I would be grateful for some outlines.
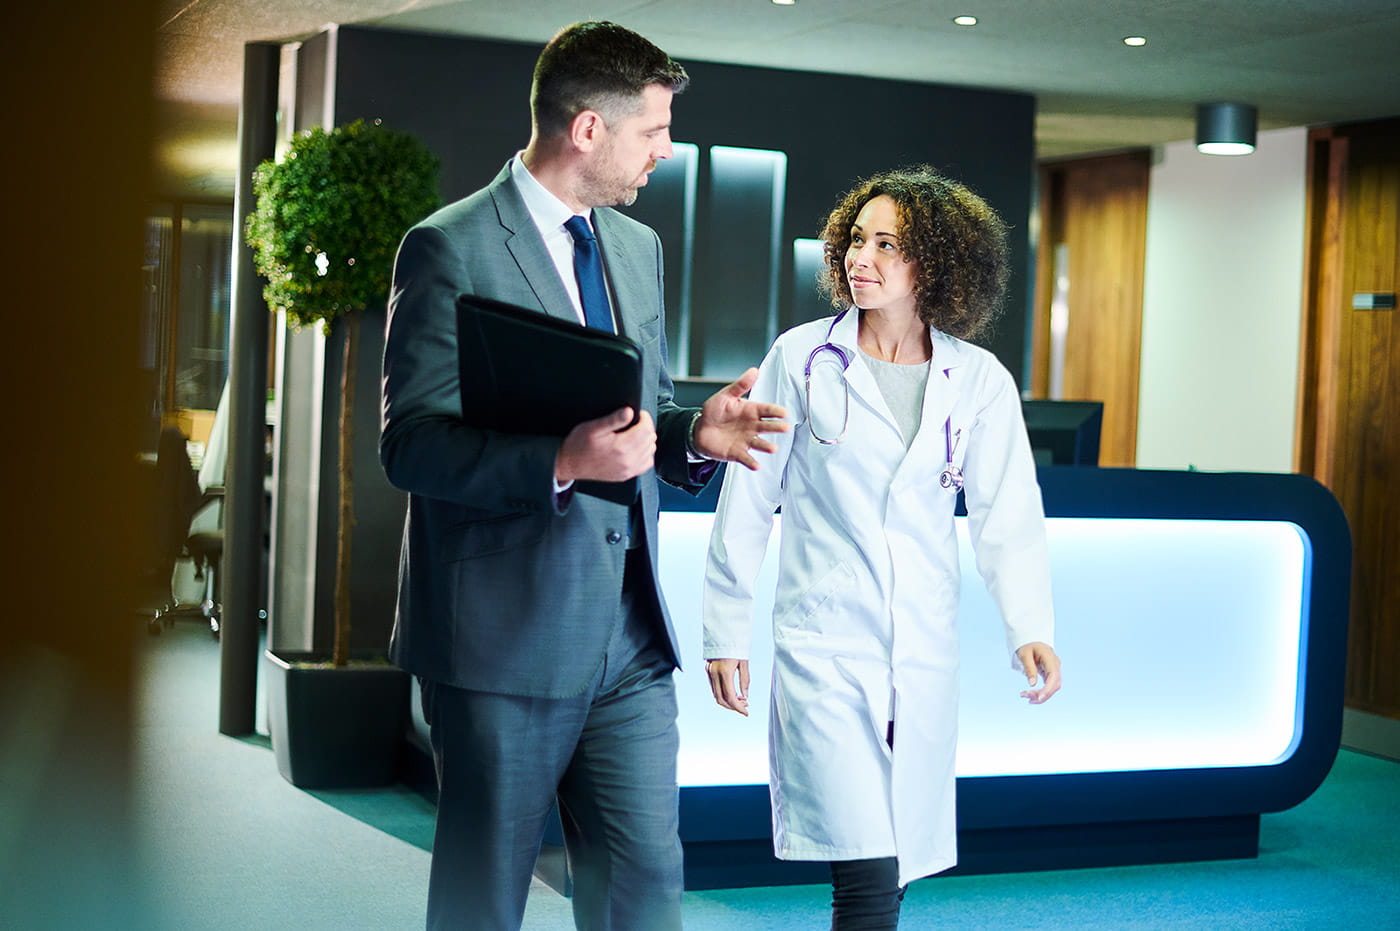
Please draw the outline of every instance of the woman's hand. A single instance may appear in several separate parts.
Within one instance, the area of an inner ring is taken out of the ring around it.
[[[711,659],[706,661],[706,670],[715,700],[721,706],[748,717],[749,664],[748,660],[730,659]]]
[[[1032,642],[1017,649],[1017,656],[1026,675],[1030,688],[1020,693],[1021,697],[1026,698],[1033,704],[1040,704],[1050,699],[1061,688],[1060,660],[1052,647],[1042,642]],[[1039,678],[1041,688],[1035,689]]]

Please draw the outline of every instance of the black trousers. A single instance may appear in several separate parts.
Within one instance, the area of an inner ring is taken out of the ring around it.
[[[896,857],[830,862],[833,886],[833,931],[884,931],[897,928],[905,887],[898,885],[898,866]],[[887,732],[887,741],[892,748],[894,737],[894,722],[890,721]]]
[[[898,885],[898,871],[896,857],[841,861],[832,861],[830,865],[833,885],[832,912],[832,931],[891,931],[897,927],[905,888]]]

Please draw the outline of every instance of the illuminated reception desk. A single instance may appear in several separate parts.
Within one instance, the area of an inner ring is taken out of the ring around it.
[[[1256,856],[1260,813],[1285,809],[1309,796],[1329,770],[1339,745],[1350,566],[1349,533],[1341,510],[1325,488],[1298,475],[1167,472],[1050,467],[1041,469],[1052,563],[1058,650],[1064,662],[1065,688],[1045,706],[1029,706],[1019,695],[1025,679],[1011,670],[998,614],[975,569],[963,523],[960,738],[957,762],[961,873]],[[679,674],[681,823],[688,888],[827,881],[825,865],[777,861],[771,856],[766,738],[771,659],[771,601],[777,549],[776,533],[762,571],[752,659],[751,717],[745,719],[713,704],[700,657],[700,590],[715,492],[698,499],[667,493],[661,518],[662,581],[682,644],[685,673]]]

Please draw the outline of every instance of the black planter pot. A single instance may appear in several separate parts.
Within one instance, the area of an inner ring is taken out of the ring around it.
[[[315,663],[323,658],[308,654],[265,652],[267,671],[268,726],[280,775],[297,787],[308,789],[373,787],[391,784],[397,780],[408,725],[409,675],[387,662],[355,662],[340,668]]]

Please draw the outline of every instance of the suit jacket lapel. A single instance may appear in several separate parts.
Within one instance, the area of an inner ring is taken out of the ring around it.
[[[655,266],[645,248],[651,242],[641,236],[623,236],[617,214],[610,209],[595,208],[592,215],[613,297],[614,309],[622,334],[635,337],[641,324],[653,318],[657,309],[652,307],[642,283],[648,280],[655,281],[655,271],[647,271]]]
[[[505,237],[505,244],[538,302],[539,309],[550,315],[577,322],[577,315],[539,232],[510,176],[510,167],[508,163],[489,187]]]

